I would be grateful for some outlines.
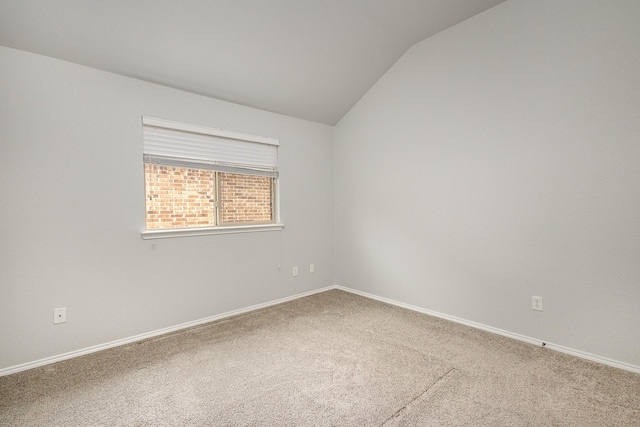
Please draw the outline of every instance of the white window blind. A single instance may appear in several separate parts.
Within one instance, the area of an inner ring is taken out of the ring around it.
[[[277,149],[280,142],[275,139],[223,130],[163,120],[144,116],[143,121],[143,144],[144,162],[169,166],[211,170],[244,174],[277,177]]]

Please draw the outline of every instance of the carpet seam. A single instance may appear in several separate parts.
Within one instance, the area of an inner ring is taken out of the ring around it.
[[[407,407],[420,398],[432,389],[437,385],[443,381],[447,381],[446,380],[458,370],[454,366],[452,368],[435,381],[435,382],[417,395],[394,413],[380,424],[380,427],[382,427],[392,420],[400,416],[401,413],[406,410]]]

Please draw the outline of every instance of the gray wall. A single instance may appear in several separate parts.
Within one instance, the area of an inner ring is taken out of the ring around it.
[[[219,101],[0,46],[0,369],[132,336],[305,292],[334,284],[333,171],[333,127],[322,125]],[[280,139],[279,159],[283,231],[206,236],[157,240],[155,246],[139,237],[144,227],[144,182],[142,160],[142,115],[266,136]],[[53,326],[53,307],[67,307],[67,323]],[[300,277],[292,278],[290,268],[300,266]],[[313,262],[317,271],[310,275],[308,265]]]
[[[336,280],[339,285],[629,364],[640,366],[640,63],[640,1],[573,0],[517,1],[511,0],[424,41],[409,50],[335,128],[336,243]],[[545,312],[531,310],[531,295],[543,296]]]
[[[633,365],[640,366],[640,185],[640,3],[636,1],[509,1],[412,47],[335,128],[219,101],[0,46],[0,369],[6,368],[332,285],[337,284]],[[139,237],[144,225],[144,199],[140,116],[145,115],[279,138],[283,231],[157,240],[155,246]],[[53,326],[53,307],[68,308],[68,323]],[[545,312],[531,311],[531,294],[544,297]],[[293,265],[300,266],[300,277],[290,277]],[[316,274],[307,273],[310,262],[316,263]]]

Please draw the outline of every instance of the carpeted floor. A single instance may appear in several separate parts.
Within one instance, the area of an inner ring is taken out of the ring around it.
[[[336,290],[333,290],[210,324],[0,378],[0,425],[7,426],[426,426],[640,426],[640,375],[612,368]]]

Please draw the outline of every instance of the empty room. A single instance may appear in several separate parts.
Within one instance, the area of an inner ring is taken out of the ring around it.
[[[640,426],[640,2],[636,0],[109,0],[0,0],[0,426]]]

